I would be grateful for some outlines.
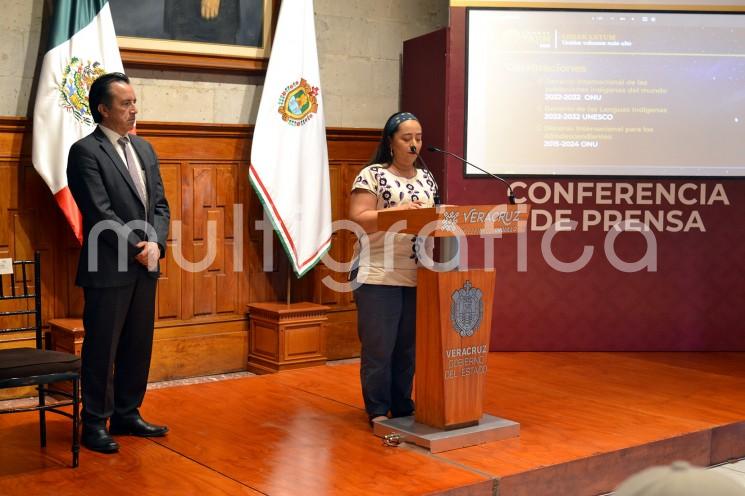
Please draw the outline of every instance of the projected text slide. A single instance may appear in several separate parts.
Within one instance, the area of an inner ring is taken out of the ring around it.
[[[511,174],[700,176],[745,176],[745,16],[717,14],[557,11],[470,10],[469,15],[466,152],[469,160],[496,173]]]

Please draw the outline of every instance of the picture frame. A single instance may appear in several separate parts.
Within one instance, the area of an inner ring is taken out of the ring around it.
[[[261,73],[266,70],[270,53],[272,37],[281,0],[109,0],[123,64],[128,67],[225,72]],[[204,5],[219,6],[219,10],[214,10],[210,19],[204,19]],[[194,22],[207,26],[203,30]],[[251,11],[257,4],[262,8]],[[220,15],[227,19],[220,20]]]

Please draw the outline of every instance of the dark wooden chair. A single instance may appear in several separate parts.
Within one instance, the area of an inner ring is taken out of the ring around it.
[[[72,467],[78,467],[79,447],[79,408],[80,358],[72,354],[44,349],[44,341],[42,332],[40,255],[37,251],[33,260],[17,260],[12,262],[12,273],[0,275],[0,335],[13,333],[17,334],[27,331],[35,331],[36,348],[24,348],[0,349],[0,388],[9,388],[29,386],[36,386],[38,393],[38,406],[0,410],[0,414],[34,411],[39,412],[41,446],[46,447],[46,411],[53,412],[72,419]],[[61,381],[72,381],[72,393],[55,388],[53,383]],[[47,397],[50,393],[63,399],[47,404]],[[72,414],[62,408],[72,405]]]

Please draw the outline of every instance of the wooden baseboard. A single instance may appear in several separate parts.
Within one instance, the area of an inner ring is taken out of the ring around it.
[[[240,371],[246,370],[246,358],[248,351],[248,322],[244,319],[230,321],[205,323],[194,323],[172,327],[165,326],[157,328],[153,344],[153,354],[149,378],[150,382]]]
[[[149,382],[160,381],[246,370],[246,362],[248,338],[248,321],[243,317],[230,320],[201,323],[197,322],[181,323],[170,325],[161,321],[156,328],[153,344],[153,355],[150,369]],[[84,335],[81,319],[55,319],[50,322],[53,346],[57,350],[80,354]]]

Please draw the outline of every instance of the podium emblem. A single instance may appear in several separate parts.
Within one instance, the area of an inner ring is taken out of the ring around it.
[[[479,325],[483,317],[483,294],[481,290],[472,286],[471,282],[467,280],[463,287],[453,292],[451,306],[451,321],[454,328],[462,338],[472,336]]]

